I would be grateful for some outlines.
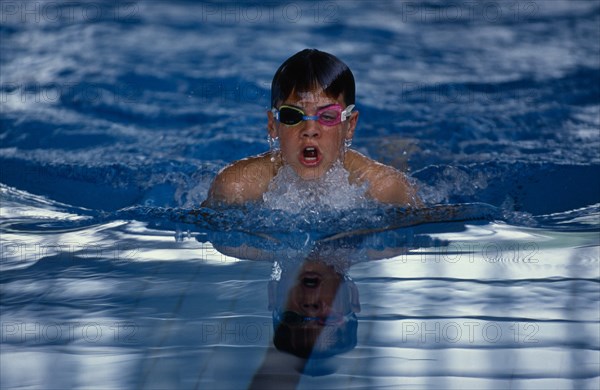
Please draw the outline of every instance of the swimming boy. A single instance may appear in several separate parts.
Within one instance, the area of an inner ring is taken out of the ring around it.
[[[368,184],[366,196],[380,202],[402,206],[416,206],[420,204],[415,188],[411,186],[403,173],[392,167],[381,164],[349,148],[357,124],[359,113],[354,109],[355,99],[355,83],[353,74],[347,65],[333,55],[314,49],[305,49],[292,56],[281,65],[274,76],[271,89],[271,110],[267,113],[268,119],[267,125],[270,143],[277,139],[281,147],[262,154],[237,161],[223,169],[214,180],[203,206],[239,205],[249,202],[261,202],[272,180],[283,166],[289,166],[303,180],[313,180],[323,177],[338,161],[349,174],[348,179],[351,185]]]

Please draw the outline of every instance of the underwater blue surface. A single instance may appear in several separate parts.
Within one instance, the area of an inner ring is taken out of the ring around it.
[[[597,389],[600,385],[600,1],[326,1],[273,3],[268,2],[126,1],[7,1],[0,2],[0,308],[0,388],[190,388],[203,389],[274,388]],[[307,208],[293,212],[255,208],[220,211],[199,208],[216,173],[231,161],[268,150],[266,124],[272,74],[287,57],[309,46],[335,54],[350,66],[357,81],[357,108],[361,114],[352,148],[410,174],[427,206],[421,211],[371,205],[350,210]],[[321,249],[340,272],[352,277],[361,296],[356,347],[327,360],[311,359],[303,369],[273,347],[273,327],[267,287],[286,263],[314,252]]]

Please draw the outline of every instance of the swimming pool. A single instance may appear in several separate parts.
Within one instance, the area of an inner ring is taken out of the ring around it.
[[[0,16],[2,132],[0,183],[2,236],[0,384],[2,388],[265,388],[455,388],[596,389],[600,384],[600,186],[596,178],[600,172],[600,4],[587,1],[441,2],[287,2],[275,4],[147,1],[125,3],[93,2],[3,2]],[[339,55],[352,69],[357,80],[357,107],[361,115],[353,147],[374,158],[411,172],[430,208],[421,212],[363,207],[357,210],[230,210],[224,213],[197,209],[217,171],[230,161],[267,150],[265,122],[271,76],[283,59],[308,46]],[[326,358],[314,357],[304,364],[273,347],[272,285],[294,272],[289,266],[314,254],[355,285],[361,310],[351,322],[346,350]]]

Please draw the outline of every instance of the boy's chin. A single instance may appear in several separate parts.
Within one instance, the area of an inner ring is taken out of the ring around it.
[[[318,166],[312,167],[307,167],[302,165],[298,166],[294,166],[292,167],[297,175],[304,180],[314,180],[318,179],[322,177],[332,168],[334,164],[328,164],[323,161]]]
[[[303,168],[300,172],[296,171],[296,172],[301,179],[306,180],[316,180],[320,178],[324,175],[325,171],[319,167],[317,168],[312,168],[306,169],[308,168]]]

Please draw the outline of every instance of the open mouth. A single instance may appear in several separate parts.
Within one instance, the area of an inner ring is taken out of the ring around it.
[[[301,161],[304,165],[311,166],[319,164],[320,158],[319,148],[312,146],[308,146],[303,149],[301,156]]]

